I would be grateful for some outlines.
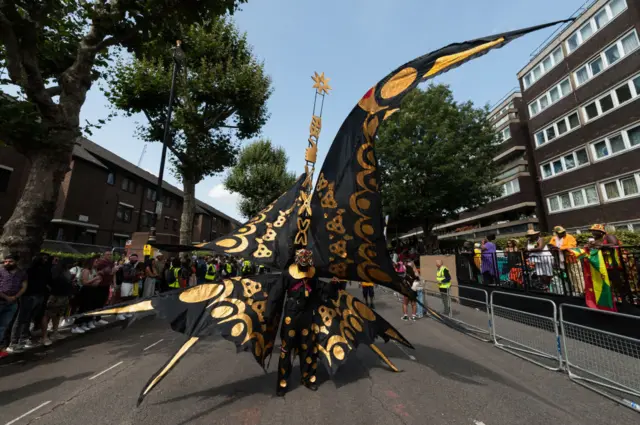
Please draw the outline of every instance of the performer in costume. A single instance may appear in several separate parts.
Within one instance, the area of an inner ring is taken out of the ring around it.
[[[314,189],[311,193],[312,172],[307,167],[294,186],[250,220],[229,234],[197,248],[246,258],[283,273],[236,277],[229,273],[221,280],[167,293],[124,306],[116,306],[86,314],[101,315],[156,311],[171,324],[171,328],[188,336],[185,343],[149,381],[140,394],[138,403],[168,374],[197,342],[217,331],[241,349],[251,352],[258,363],[265,369],[277,335],[282,308],[285,304],[280,364],[278,372],[278,394],[285,394],[293,353],[301,353],[304,385],[315,391],[316,358],[320,358],[330,373],[335,373],[360,344],[368,346],[394,371],[399,371],[374,343],[377,338],[414,348],[402,335],[366,304],[332,284],[321,284],[317,277],[372,282],[400,293],[414,300],[417,294],[394,271],[387,251],[379,181],[379,172],[374,150],[375,138],[379,124],[399,110],[403,98],[420,83],[502,46],[525,34],[566,21],[548,24],[453,44],[415,59],[400,67],[373,86],[359,101],[340,128],[328,153]],[[310,129],[310,145],[305,154],[306,161],[314,165],[322,117],[314,115]],[[330,89],[323,74],[316,74],[314,88],[324,93]],[[297,252],[296,259],[292,261],[290,246],[309,247],[314,253],[306,249]],[[184,247],[178,246],[173,250],[182,251]]]
[[[277,396],[284,396],[287,390],[295,352],[299,354],[302,379],[302,384],[312,391],[317,391],[316,376],[318,350],[315,346],[316,334],[312,331],[313,315],[313,309],[320,294],[318,282],[315,276],[315,270],[313,266],[313,257],[311,251],[306,249],[296,251],[294,263],[283,273],[280,282],[274,287],[269,295],[269,303],[267,309],[267,318],[272,317],[275,313],[277,302],[286,292],[287,298],[284,305],[283,320],[281,331],[281,349],[278,370]]]

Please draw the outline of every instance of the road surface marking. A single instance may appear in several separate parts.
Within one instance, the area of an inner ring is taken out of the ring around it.
[[[475,420],[473,420],[474,424],[477,425],[485,425],[484,422],[479,421]]]
[[[395,341],[392,342],[406,355],[412,360],[415,361],[417,360],[416,357],[415,357],[407,352],[400,344]]]
[[[162,342],[163,340],[164,342],[164,339],[160,339],[160,340],[154,343],[143,349],[143,351],[147,351],[149,349]]]
[[[51,401],[47,401],[32,409],[20,416],[6,423],[5,425],[11,425],[15,423],[21,419],[27,416],[41,408],[51,403]]]
[[[92,380],[115,368],[123,363],[123,361],[120,361],[120,362],[110,367],[95,375],[89,378],[89,380]]]

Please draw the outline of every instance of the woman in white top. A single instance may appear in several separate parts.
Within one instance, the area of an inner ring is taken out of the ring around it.
[[[539,231],[529,230],[526,235],[528,239],[527,249],[529,260],[535,265],[535,272],[538,276],[541,283],[547,287],[550,285],[553,274],[553,257],[547,245],[545,245]]]

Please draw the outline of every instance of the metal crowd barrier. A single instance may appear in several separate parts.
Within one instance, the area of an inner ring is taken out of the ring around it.
[[[603,319],[607,321],[607,316],[616,317],[624,317],[638,322],[636,327],[640,328],[640,317],[624,314],[592,309],[580,306],[561,304],[560,309],[560,322],[562,333],[566,369],[571,380],[621,404],[640,412],[640,340],[570,322],[564,319],[564,311],[568,313],[572,309],[586,310],[592,313],[596,312],[603,315]],[[635,401],[627,399],[630,395]]]
[[[557,317],[557,307],[553,301],[546,299],[498,291],[493,291],[490,297],[491,322],[493,331],[493,341],[496,347],[550,370],[562,370],[563,367]],[[496,294],[500,297],[509,297],[522,298],[539,302],[548,303],[552,309],[552,316],[548,317],[515,309],[500,305],[495,300]],[[542,359],[546,359],[546,363],[542,363]]]
[[[453,321],[461,325],[468,333],[471,336],[486,342],[493,342],[492,333],[489,300],[489,296],[487,291],[483,289],[456,285],[452,285],[451,288],[458,288],[458,295],[461,289],[478,293],[483,300],[474,299],[451,294],[451,289],[449,291],[449,296],[452,302],[449,317]]]

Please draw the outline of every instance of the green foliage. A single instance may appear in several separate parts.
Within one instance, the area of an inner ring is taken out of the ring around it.
[[[459,103],[454,100],[451,90],[446,85],[431,85],[424,91],[416,90],[408,95],[403,102],[401,110],[386,121],[381,127],[376,143],[376,149],[381,171],[381,188],[385,209],[395,221],[412,221],[420,224],[428,235],[433,226],[456,217],[461,209],[473,209],[486,203],[499,194],[499,189],[493,184],[498,171],[492,159],[496,153],[494,130],[488,120],[488,108],[475,108],[471,102]]]
[[[172,118],[174,165],[178,177],[184,176],[197,183],[205,176],[217,173],[234,163],[238,148],[237,141],[255,136],[268,118],[266,107],[266,102],[271,93],[269,77],[265,73],[263,64],[255,59],[244,34],[240,34],[232,21],[226,18],[218,18],[204,23],[184,26],[181,38],[185,55],[176,85],[176,101]],[[171,46],[175,44],[175,40],[158,39],[146,44],[132,59],[120,60],[108,82],[107,96],[114,106],[129,115],[142,112],[148,117],[148,123],[139,127],[139,134],[146,141],[162,141],[167,103],[169,97],[173,64]]]
[[[237,165],[233,167],[224,182],[225,187],[229,190],[240,194],[242,198],[239,204],[240,213],[247,218],[253,217],[294,184],[296,180],[295,174],[287,171],[288,158],[284,149],[280,147],[275,147],[269,139],[261,139],[250,144],[241,151]]]
[[[90,84],[109,72],[111,63],[109,54],[120,48],[136,53],[149,44],[151,40],[180,38],[180,26],[234,12],[245,0],[143,0],[112,1],[54,0],[28,1],[16,0],[2,3],[0,15],[0,68],[7,73],[0,73],[0,85],[20,94],[18,101],[7,105],[7,92],[0,89],[0,140],[27,155],[40,149],[56,149],[69,150],[74,140],[65,141],[65,146],[57,146],[62,142],[49,134],[69,125],[80,134],[79,112]],[[100,127],[103,123],[88,123],[84,130]]]

